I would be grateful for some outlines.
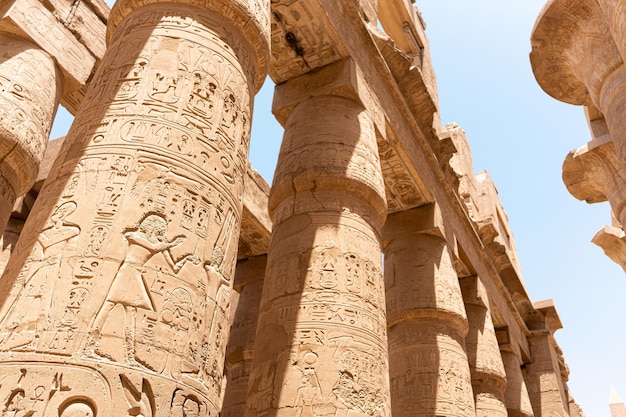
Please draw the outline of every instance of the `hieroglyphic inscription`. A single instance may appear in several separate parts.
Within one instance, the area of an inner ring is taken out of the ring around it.
[[[109,385],[101,373],[85,367],[45,363],[35,364],[31,362],[26,362],[0,366],[2,376],[0,380],[0,414],[4,416],[19,417],[45,417],[53,415],[63,417],[69,417],[79,415],[86,417],[96,417],[96,410],[103,415],[107,415],[111,408],[111,396]],[[82,389],[82,384],[89,384],[90,388],[87,396]],[[73,414],[79,410],[81,414]]]
[[[57,71],[53,61],[47,54],[28,42],[0,34],[0,61],[0,119],[2,123],[0,129],[4,132],[2,138],[6,141],[13,137],[23,149],[27,171],[26,175],[36,175],[36,169],[43,155],[53,119],[58,103],[58,88]],[[37,88],[32,88],[33,80],[37,80]],[[4,151],[2,157],[7,156]],[[29,179],[34,182],[34,177]]]
[[[143,386],[130,377],[118,380],[127,396],[128,415],[137,415],[137,410],[151,408],[150,416],[162,405],[140,402],[155,378],[194,388],[194,395],[172,394],[169,409],[193,408],[198,412],[215,414],[220,395],[232,280],[235,264],[250,128],[251,68],[242,66],[241,57],[253,57],[251,48],[224,19],[201,10],[183,6],[166,11],[157,6],[145,6],[122,22],[112,40],[109,54],[105,56],[61,154],[66,156],[53,167],[53,180],[42,191],[42,203],[52,207],[52,216],[39,230],[29,232],[39,236],[14,289],[0,316],[0,351],[43,352],[82,361],[106,363],[142,371],[150,377]]]

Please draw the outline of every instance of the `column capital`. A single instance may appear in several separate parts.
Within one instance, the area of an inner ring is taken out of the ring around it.
[[[562,322],[559,315],[553,300],[551,299],[538,301],[533,303],[535,310],[534,314],[532,314],[527,318],[527,322],[529,329],[538,333],[545,331],[552,335],[559,329],[563,328]]]
[[[626,271],[626,234],[622,228],[611,226],[604,226],[596,233],[592,239],[592,242],[602,248],[606,256],[607,256],[619,265]]]
[[[626,220],[626,214],[624,210],[626,206],[626,190],[624,186],[626,179],[625,166],[620,163],[616,154],[615,146],[609,135],[605,134],[570,152],[564,160],[562,174],[563,180],[568,190],[575,198],[591,203],[603,202],[608,199],[615,214],[623,224]]]
[[[375,126],[378,136],[386,137],[385,120],[381,105],[375,95],[370,91],[364,76],[352,58],[344,58],[313,71],[296,77],[277,85],[274,96],[272,111],[278,121],[284,126],[290,114],[297,105],[319,96],[333,96],[345,98],[360,104],[366,109]]]
[[[255,68],[252,72],[254,78],[253,82],[258,92],[266,78],[268,67],[270,29],[269,24],[269,13],[265,12],[269,9],[269,0],[176,0],[172,1],[156,0],[118,0],[111,11],[107,24],[107,46],[111,43],[113,36],[122,20],[126,19],[132,12],[140,8],[152,5],[162,4],[164,9],[169,9],[173,7],[188,6],[213,13],[221,20],[214,22],[219,25],[225,23],[235,26],[254,51]],[[196,13],[190,13],[189,17],[191,25],[191,19],[196,17]],[[241,59],[248,59],[247,54],[243,53]],[[177,14],[177,20],[184,16]]]
[[[606,77],[623,63],[616,44],[610,32],[605,16],[596,0],[551,0],[545,6],[538,17],[531,37],[532,49],[530,56],[531,64],[537,81],[546,93],[558,100],[575,105],[587,105],[593,102],[598,103],[600,90]]]

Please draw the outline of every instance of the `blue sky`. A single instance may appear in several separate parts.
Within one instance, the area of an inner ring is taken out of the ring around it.
[[[497,187],[515,237],[527,290],[534,301],[553,297],[565,327],[555,334],[571,370],[569,387],[588,417],[609,416],[608,400],[610,385],[614,386],[622,397],[626,399],[626,332],[626,277],[620,267],[613,263],[590,240],[598,229],[611,222],[609,204],[590,205],[576,200],[566,190],[561,178],[562,162],[569,151],[591,140],[582,109],[556,101],[544,93],[535,81],[529,64],[530,34],[536,18],[544,4],[544,0],[418,0],[416,4],[426,21],[438,83],[442,123],[456,122],[465,130],[471,145],[475,171],[488,170]],[[256,99],[250,157],[254,167],[270,182],[283,132],[270,113],[273,85],[269,79]],[[60,111],[51,138],[64,134],[71,120],[65,111]]]

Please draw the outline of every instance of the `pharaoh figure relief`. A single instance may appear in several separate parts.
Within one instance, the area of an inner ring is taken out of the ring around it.
[[[36,205],[11,264],[7,266],[3,290],[12,287],[0,313],[0,401],[6,398],[4,416],[46,415],[47,404],[67,415],[95,415],[108,410],[114,414],[143,417],[216,415],[220,402],[232,280],[235,266],[249,141],[251,102],[265,58],[255,59],[256,52],[265,54],[264,40],[249,28],[242,34],[235,24],[245,17],[254,19],[257,33],[266,33],[250,10],[235,8],[233,13],[214,5],[211,11],[181,4],[143,6],[123,0],[111,14],[109,51],[103,59],[57,161]],[[29,361],[37,357],[44,375],[56,378],[57,385],[32,383],[30,368],[15,366],[15,361]],[[92,393],[94,387],[101,387],[98,396]]]

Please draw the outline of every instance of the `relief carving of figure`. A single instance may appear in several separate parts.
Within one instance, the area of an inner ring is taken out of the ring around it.
[[[23,290],[16,302],[12,307],[6,320],[8,332],[4,336],[0,342],[6,349],[25,347],[33,342],[37,333],[44,325],[53,294],[53,286],[62,271],[63,254],[76,239],[80,233],[80,228],[65,219],[78,208],[74,202],[66,202],[59,206],[51,216],[48,224],[38,236],[37,243],[41,251],[41,262],[29,278],[25,281]]]
[[[34,410],[27,410],[26,408],[25,391],[20,389],[12,393],[4,407],[2,411],[2,415],[6,417],[29,417],[34,414]]]
[[[89,356],[100,354],[96,345],[103,327],[114,307],[121,304],[124,308],[124,328],[125,358],[127,363],[137,365],[134,350],[134,335],[136,314],[138,308],[155,311],[155,307],[143,275],[143,270],[146,263],[157,254],[162,253],[174,273],[178,273],[188,260],[198,262],[194,255],[187,255],[177,261],[173,260],[170,249],[179,245],[185,240],[185,236],[177,236],[171,241],[167,241],[166,235],[168,228],[166,219],[160,214],[151,213],[144,217],[137,228],[126,231],[123,235],[128,243],[127,253],[114,278],[108,293],[93,323],[89,341],[85,353]]]

